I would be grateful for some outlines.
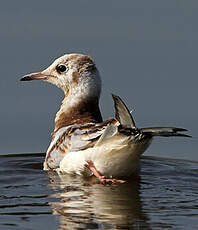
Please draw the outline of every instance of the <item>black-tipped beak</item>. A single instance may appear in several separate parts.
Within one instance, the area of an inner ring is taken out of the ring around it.
[[[40,72],[36,72],[38,73],[33,73],[23,76],[20,80],[20,81],[24,81],[39,80],[48,80],[49,77],[53,77],[50,75],[46,75]]]

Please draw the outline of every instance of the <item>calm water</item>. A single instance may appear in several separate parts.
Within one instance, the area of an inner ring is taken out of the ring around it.
[[[44,159],[44,154],[17,154],[0,156],[0,229],[5,230],[56,229],[150,229],[194,229],[198,229],[198,163],[194,162],[146,157],[142,159],[142,169],[139,176],[136,176],[125,184],[114,186],[103,186],[97,183],[95,179],[86,180],[78,176],[74,177],[67,175],[60,177],[54,172],[47,173],[42,170],[42,163]]]

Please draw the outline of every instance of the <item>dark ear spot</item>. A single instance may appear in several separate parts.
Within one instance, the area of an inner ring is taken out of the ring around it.
[[[96,68],[95,64],[89,56],[82,56],[84,57],[80,58],[78,65],[79,63],[79,73],[86,71],[95,71],[96,69]]]
[[[87,71],[95,71],[96,69],[96,67],[94,63],[90,64],[88,64],[86,68]]]
[[[73,72],[72,77],[72,81],[76,83],[77,85],[79,83],[80,73],[78,72]]]
[[[86,72],[84,71],[92,72],[96,71],[96,67],[95,64],[85,63],[87,64],[85,64],[79,69],[79,73]]]

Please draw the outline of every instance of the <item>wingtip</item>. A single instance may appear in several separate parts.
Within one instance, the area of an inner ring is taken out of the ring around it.
[[[187,134],[179,133],[180,132],[188,132],[188,130],[184,128],[175,128],[175,130],[174,130],[178,135],[179,136],[187,137],[192,138],[192,136]]]
[[[188,130],[184,128],[175,128],[175,131],[178,132],[187,132]]]
[[[28,77],[23,77],[18,81],[29,81]]]
[[[191,138],[193,137],[190,135],[178,133],[177,134],[176,136],[186,137]]]
[[[135,123],[131,114],[126,105],[123,101],[119,96],[112,93],[112,97],[114,102],[115,112],[115,117],[120,123],[123,127],[128,128],[136,128]]]
[[[120,97],[119,96],[112,93],[113,94],[111,94],[114,102],[115,108],[116,108],[119,101],[122,101]]]
[[[111,94],[114,101],[118,100],[118,99],[122,100],[121,99],[119,96],[112,93],[113,94]]]

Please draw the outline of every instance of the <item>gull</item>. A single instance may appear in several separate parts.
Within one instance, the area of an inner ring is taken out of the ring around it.
[[[191,137],[183,133],[186,129],[171,127],[163,127],[139,128],[138,129],[130,112],[125,104],[119,96],[113,95],[115,110],[115,118],[109,118],[103,122],[99,107],[99,101],[101,90],[101,80],[99,72],[94,62],[90,56],[74,53],[62,56],[55,60],[49,67],[42,71],[28,74],[21,78],[22,81],[40,80],[54,84],[64,92],[64,98],[60,108],[55,117],[55,126],[52,135],[52,141],[47,150],[44,165],[44,170],[54,170],[60,173],[77,174],[87,176],[95,175],[102,184],[107,184],[122,183],[126,181],[123,179],[128,177],[138,169],[140,157],[152,142],[153,137],[158,136],[163,136],[167,137],[174,136]]]

